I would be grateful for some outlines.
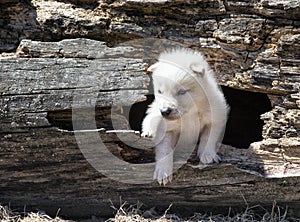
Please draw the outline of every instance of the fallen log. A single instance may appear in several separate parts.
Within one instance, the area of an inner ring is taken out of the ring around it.
[[[172,210],[183,215],[191,215],[194,211],[227,213],[229,207],[237,209],[244,205],[260,204],[264,206],[272,206],[274,201],[283,206],[288,205],[290,215],[299,216],[300,208],[300,163],[299,152],[300,140],[293,138],[288,143],[286,139],[268,139],[252,144],[249,149],[241,149],[223,144],[219,152],[222,157],[222,163],[205,166],[200,164],[192,152],[185,161],[177,162],[181,167],[175,172],[173,182],[163,187],[152,181],[152,175],[154,163],[154,154],[151,141],[141,138],[139,132],[130,128],[126,114],[126,109],[133,104],[144,100],[148,92],[149,78],[146,74],[147,63],[134,57],[140,49],[127,47],[109,48],[101,42],[83,39],[76,39],[52,43],[37,42],[25,40],[21,43],[17,54],[0,59],[2,81],[0,85],[1,121],[0,134],[0,203],[9,204],[15,209],[42,209],[55,216],[59,208],[60,215],[75,218],[84,218],[92,215],[104,217],[112,216],[111,203],[118,205],[121,197],[124,201],[134,204],[140,201],[147,206],[164,210],[173,202]],[[135,121],[141,121],[141,117],[136,117]]]

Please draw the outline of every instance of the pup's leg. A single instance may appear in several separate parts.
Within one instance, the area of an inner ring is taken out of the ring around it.
[[[217,123],[212,123],[210,124],[205,126],[201,133],[200,138],[200,143],[198,149],[198,154],[199,158],[202,163],[207,164],[214,162],[219,162],[221,158],[217,155],[216,151],[219,145],[221,137],[223,133],[224,125],[226,124],[222,123],[216,124]]]
[[[154,181],[156,178],[158,182],[161,186],[161,184],[165,185],[166,184],[172,180],[173,166],[173,143],[174,139],[172,133],[168,132],[163,139],[155,148],[155,154],[156,162],[154,174]]]
[[[152,137],[152,138],[156,137],[157,132],[160,124],[161,124],[162,120],[162,117],[160,111],[154,107],[150,107],[147,112],[148,113],[144,119],[142,125],[142,132],[141,136],[144,137]]]

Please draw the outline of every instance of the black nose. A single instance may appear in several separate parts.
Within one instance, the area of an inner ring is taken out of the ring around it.
[[[163,117],[164,116],[168,116],[172,111],[172,109],[168,108],[164,108],[160,110]]]

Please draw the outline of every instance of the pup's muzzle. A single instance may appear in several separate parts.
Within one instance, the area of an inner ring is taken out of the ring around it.
[[[177,110],[178,109],[167,108],[164,108],[160,109],[161,114],[163,117],[164,118],[168,120],[175,120],[180,118],[180,116]]]
[[[162,108],[160,111],[163,117],[167,117],[171,114],[172,110],[171,108]]]

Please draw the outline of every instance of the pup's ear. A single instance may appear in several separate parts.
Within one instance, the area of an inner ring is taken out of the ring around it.
[[[205,70],[202,66],[201,68],[201,65],[197,63],[193,63],[190,65],[190,69],[195,73],[201,76],[204,76],[205,74]]]
[[[154,64],[150,66],[147,70],[147,72],[154,72],[155,70],[159,65],[158,61],[157,63]]]

